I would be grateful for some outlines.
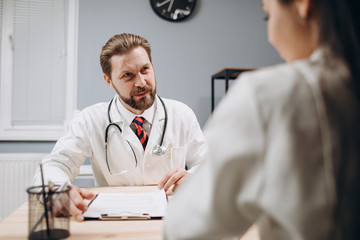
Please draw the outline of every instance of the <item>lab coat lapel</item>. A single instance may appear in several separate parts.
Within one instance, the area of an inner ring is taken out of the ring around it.
[[[122,136],[125,140],[129,141],[134,149],[134,150],[142,152],[142,146],[139,140],[136,135],[125,120],[120,113],[119,110],[116,105],[121,104],[118,99],[118,98],[117,94],[114,98],[114,100],[110,110],[112,122],[118,124],[122,130]]]
[[[162,104],[157,96],[155,101],[156,107],[152,126],[146,150],[146,152],[151,151],[155,145],[159,144],[163,133],[163,128],[165,120],[165,113]],[[117,123],[121,127],[122,131],[122,135],[126,140],[130,142],[135,150],[141,152],[144,150],[139,140],[136,135],[120,114],[116,104],[120,104],[122,104],[118,102],[118,98],[117,94],[114,99],[114,102],[112,106],[110,111],[111,115],[112,122]]]
[[[160,101],[157,96],[156,101],[156,107],[153,122],[151,131],[146,150],[147,152],[152,150],[155,145],[159,144],[163,133],[163,128],[165,120],[165,113],[162,105]]]

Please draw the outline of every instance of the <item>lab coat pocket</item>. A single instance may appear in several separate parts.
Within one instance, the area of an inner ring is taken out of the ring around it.
[[[115,174],[126,171],[133,170],[137,167],[137,161],[135,154],[133,154],[134,149],[131,145],[121,134],[117,129],[113,128],[109,130],[106,160],[106,164],[112,173]]]
[[[184,147],[171,147],[169,152],[168,167],[169,169],[173,169],[173,168],[178,166],[184,168],[185,168],[186,158],[186,148]]]

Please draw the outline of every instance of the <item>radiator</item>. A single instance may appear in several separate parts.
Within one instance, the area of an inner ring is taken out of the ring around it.
[[[0,202],[0,221],[7,216],[27,200],[27,195],[26,188],[32,185],[33,177],[36,169],[39,165],[40,161],[48,154],[44,153],[0,153],[0,195],[1,193]]]

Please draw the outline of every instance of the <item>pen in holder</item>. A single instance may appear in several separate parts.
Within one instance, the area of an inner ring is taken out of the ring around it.
[[[44,180],[42,186],[37,186],[29,187],[27,190],[29,198],[29,240],[46,239],[62,239],[69,236],[69,221],[70,217],[69,204],[70,204],[69,197],[70,186],[66,184],[62,185],[53,185],[50,181],[48,185],[44,185]],[[41,174],[43,179],[42,165],[40,165]]]

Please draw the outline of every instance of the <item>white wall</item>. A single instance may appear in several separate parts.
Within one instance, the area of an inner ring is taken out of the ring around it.
[[[138,34],[148,39],[152,46],[152,55],[158,86],[158,94],[163,97],[176,99],[182,101],[191,107],[197,116],[200,123],[203,127],[210,114],[211,104],[211,75],[224,67],[261,67],[282,62],[275,50],[267,43],[266,24],[263,20],[264,14],[261,8],[261,0],[197,0],[196,12],[187,21],[178,23],[167,22],[156,15],[151,8],[149,0],[80,0],[79,5],[78,88],[78,108],[80,109],[99,101],[108,101],[115,94],[104,82],[99,62],[99,55],[102,47],[110,37],[117,33],[128,32]],[[0,152],[50,152],[54,142],[0,142]],[[225,90],[223,82],[216,82],[216,95],[219,99]]]
[[[186,103],[193,109],[202,126],[210,115],[211,105],[211,75],[224,67],[260,67],[280,62],[278,55],[266,40],[266,24],[263,20],[264,14],[261,8],[261,0],[198,0],[195,13],[185,22],[175,23],[166,21],[158,17],[153,11],[148,0],[80,0],[79,43],[78,106],[81,108],[99,101],[109,101],[114,93],[104,82],[99,62],[99,55],[102,47],[111,36],[118,33],[128,32],[140,35],[148,39],[152,47],[152,55],[158,86],[158,94],[163,97],[176,99]],[[221,82],[216,85],[219,94],[224,92],[224,86]]]

